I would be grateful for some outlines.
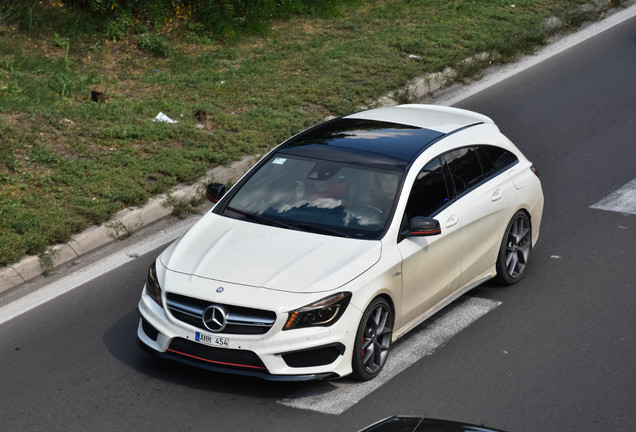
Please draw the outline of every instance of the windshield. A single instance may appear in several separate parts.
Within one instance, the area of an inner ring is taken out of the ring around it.
[[[262,167],[247,180],[226,205],[223,215],[289,228],[357,238],[378,238],[387,222],[396,196],[401,173],[396,171],[380,170],[362,166],[302,157],[279,152],[268,160]]]

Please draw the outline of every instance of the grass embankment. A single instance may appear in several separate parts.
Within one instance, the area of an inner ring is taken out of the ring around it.
[[[229,44],[188,33],[187,26],[167,26],[156,33],[143,29],[115,42],[98,35],[76,32],[68,36],[49,24],[18,30],[6,16],[0,19],[0,266],[11,264],[26,254],[42,254],[51,244],[67,241],[72,234],[105,221],[123,207],[139,205],[180,182],[192,182],[215,165],[228,163],[246,154],[261,154],[288,136],[329,116],[352,112],[390,92],[400,90],[412,78],[451,67],[460,70],[459,80],[487,66],[474,61],[468,71],[463,59],[485,52],[504,63],[544,42],[549,33],[543,25],[547,17],[556,16],[573,25],[592,15],[580,12],[581,1],[527,0],[518,1],[376,0],[343,7],[339,15],[327,18],[300,17],[270,23],[271,30],[263,36],[242,36],[238,42]],[[161,111],[176,120],[176,124],[155,123],[151,120]],[[92,102],[91,89],[104,93],[104,102]],[[195,114],[200,110],[208,114],[200,126]],[[65,12],[58,3],[55,20]]]

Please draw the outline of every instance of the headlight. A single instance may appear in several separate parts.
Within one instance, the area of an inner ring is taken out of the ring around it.
[[[156,262],[152,262],[154,263],[149,267],[146,280],[145,288],[146,292],[157,304],[161,305],[161,288],[158,282],[157,274],[156,269]]]
[[[352,294],[349,292],[342,292],[322,299],[314,303],[289,312],[289,316],[282,330],[287,330],[299,328],[318,326],[332,326],[342,316],[349,303]]]

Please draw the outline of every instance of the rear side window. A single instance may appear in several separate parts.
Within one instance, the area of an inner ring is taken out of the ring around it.
[[[452,180],[454,184],[456,192],[458,195],[472,187],[484,179],[484,175],[480,163],[476,147],[469,147],[451,151],[443,156],[451,174]]]
[[[479,147],[479,156],[486,177],[492,176],[498,172],[507,168],[515,164],[518,160],[516,156],[510,152],[498,147],[485,145]]]

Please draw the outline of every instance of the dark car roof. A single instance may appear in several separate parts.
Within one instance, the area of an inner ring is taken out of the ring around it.
[[[444,136],[470,126],[492,121],[487,117],[455,108],[418,105],[406,105],[397,107],[374,109],[334,119],[307,130],[283,143],[279,149],[283,153],[329,160],[337,160],[344,162],[384,168],[405,169],[409,162],[429,145]]]
[[[498,429],[492,429],[488,427],[460,422],[445,420],[412,416],[393,416],[380,421],[361,430],[360,432],[504,432]]]
[[[443,132],[412,126],[372,120],[360,119],[338,118],[311,129],[285,142],[279,150],[284,153],[331,160],[339,160],[343,162],[356,163],[383,168],[391,168],[404,169],[410,160],[431,142],[443,136]]]

